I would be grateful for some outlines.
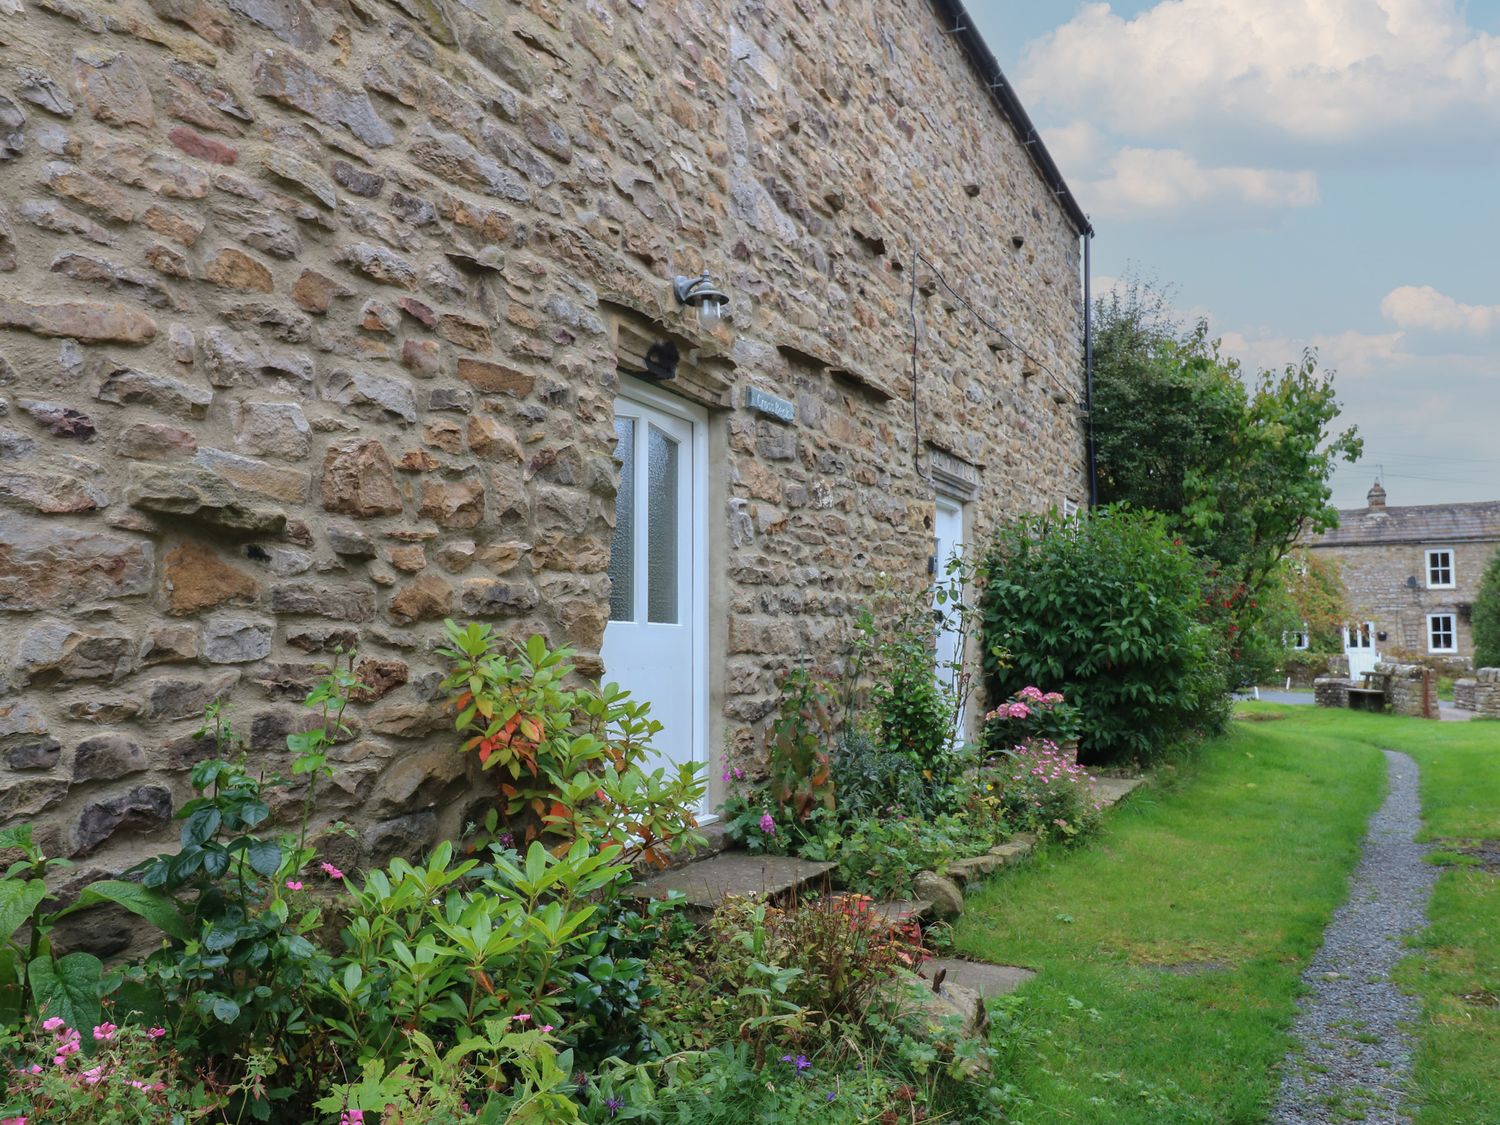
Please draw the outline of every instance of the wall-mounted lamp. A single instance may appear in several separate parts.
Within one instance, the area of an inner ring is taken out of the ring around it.
[[[673,290],[679,302],[696,310],[700,326],[711,331],[720,321],[723,309],[728,303],[729,297],[715,282],[706,269],[699,277],[676,276],[673,281]]]

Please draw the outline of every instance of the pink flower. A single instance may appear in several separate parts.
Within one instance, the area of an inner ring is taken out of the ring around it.
[[[759,824],[760,830],[767,835],[774,835],[776,831],[776,826],[773,818],[770,813],[764,813],[760,819]]]
[[[55,1016],[47,1019],[41,1025],[44,1030],[50,1032],[54,1032],[65,1026],[65,1021],[60,1017]]]
[[[544,1033],[551,1033],[554,1029],[554,1025],[548,1024],[542,1026],[540,1030]]]
[[[529,1022],[532,1018],[529,1013],[518,1013],[513,1017],[517,1022],[524,1023]]]
[[[87,1084],[92,1085],[97,1084],[103,1077],[103,1066],[96,1066],[81,1072],[80,1076]]]
[[[159,1027],[153,1027],[147,1031],[147,1039],[156,1040],[163,1038],[167,1033],[165,1028]]]
[[[93,1036],[96,1041],[104,1042],[111,1041],[119,1028],[112,1023],[106,1022],[93,1027]]]
[[[286,880],[285,885],[286,889],[292,891],[300,891],[304,889],[304,885],[301,881],[293,880]],[[329,866],[325,864],[324,867]]]
[[[364,1115],[362,1110],[355,1109],[351,1109],[343,1112],[340,1117],[339,1125],[363,1125],[364,1121]]]
[[[0,1119],[0,1125],[27,1125],[28,1118],[25,1116],[14,1116]]]
[[[334,865],[325,861],[320,863],[321,868],[329,878],[339,880],[344,879],[344,873]],[[362,1112],[360,1111],[351,1111],[354,1112]]]

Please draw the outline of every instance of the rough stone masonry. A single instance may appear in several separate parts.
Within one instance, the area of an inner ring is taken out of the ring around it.
[[[937,461],[964,480],[971,539],[1006,514],[1084,499],[1078,232],[929,0],[22,0],[0,26],[0,822],[36,821],[50,850],[79,860],[81,879],[117,870],[168,843],[206,704],[224,700],[254,769],[286,772],[285,735],[307,719],[298,702],[336,647],[358,647],[363,690],[324,810],[359,826],[344,863],[415,849],[459,827],[467,785],[432,654],[445,616],[493,620],[511,637],[541,631],[598,672],[616,484],[612,401],[647,345],[666,344],[680,358],[672,389],[711,410],[712,743],[749,754],[788,659],[831,651],[881,570],[915,586],[927,581]],[[669,278],[710,268],[731,297],[728,322],[708,333],[672,297]],[[790,422],[746,409],[750,385],[796,405]],[[936,272],[1004,332],[984,328],[941,283]]]

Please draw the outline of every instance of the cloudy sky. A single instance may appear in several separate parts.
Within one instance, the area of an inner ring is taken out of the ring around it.
[[[1137,274],[1170,285],[1174,305],[1191,317],[1204,314],[1229,351],[1250,366],[1279,369],[1312,345],[1335,377],[1345,416],[1365,436],[1365,458],[1335,478],[1334,503],[1356,508],[1382,465],[1391,504],[1500,499],[1500,0],[969,0],[968,6],[1095,226],[1095,278]]]

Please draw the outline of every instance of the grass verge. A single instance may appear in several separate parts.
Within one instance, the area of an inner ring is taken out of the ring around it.
[[[1317,946],[1331,913],[1343,898],[1369,817],[1384,795],[1384,763],[1374,744],[1292,721],[1238,722],[1227,737],[1209,743],[1187,764],[1163,771],[1165,785],[1139,792],[1107,819],[1105,832],[1084,851],[1042,851],[1031,865],[998,877],[970,900],[955,938],[962,953],[1040,972],[1021,992],[1020,1030],[1011,1034],[1010,1076],[1028,1101],[1014,1112],[1020,1122],[1228,1123],[1260,1121],[1275,1092],[1302,968]],[[1248,717],[1273,717],[1304,709],[1256,706],[1241,710]]]

